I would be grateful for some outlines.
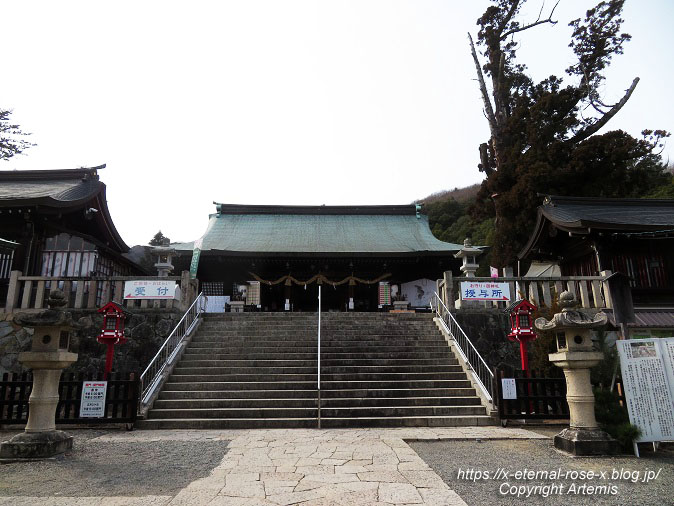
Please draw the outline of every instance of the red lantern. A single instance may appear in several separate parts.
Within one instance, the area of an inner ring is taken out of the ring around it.
[[[520,344],[521,363],[523,371],[528,371],[528,366],[527,343],[534,340],[538,337],[534,330],[533,321],[533,312],[538,308],[526,300],[517,300],[505,309],[510,318],[510,332],[507,336],[509,340]]]
[[[103,324],[100,335],[96,338],[98,342],[107,345],[106,361],[104,373],[104,381],[112,369],[113,356],[115,344],[125,344],[127,340],[124,335],[124,327],[125,319],[132,314],[114,302],[109,302],[97,311],[103,314]]]

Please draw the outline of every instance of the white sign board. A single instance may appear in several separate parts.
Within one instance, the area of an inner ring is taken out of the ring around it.
[[[105,404],[107,388],[107,381],[84,381],[83,383],[80,410],[79,416],[82,418],[100,418],[104,417],[105,411]]]
[[[215,296],[211,295],[207,296],[207,300],[205,308],[205,312],[210,313],[225,313],[225,305],[230,303],[230,296]]]
[[[124,285],[124,299],[142,300],[143,299],[174,299],[175,295],[176,285],[175,281],[165,280],[133,280],[131,281],[126,281]]]
[[[674,439],[674,338],[657,338],[616,341],[620,357],[622,378],[630,421],[642,431],[637,442],[650,442]]]
[[[462,300],[493,301],[510,301],[510,288],[508,283],[490,282],[474,282],[466,281],[460,283]]]
[[[513,378],[501,378],[502,386],[503,400],[517,400],[516,384],[516,380]]]
[[[435,281],[428,279],[419,279],[417,280],[401,284],[401,291],[407,301],[409,302],[411,307],[425,307],[429,306],[432,297],[436,289],[436,285]]]

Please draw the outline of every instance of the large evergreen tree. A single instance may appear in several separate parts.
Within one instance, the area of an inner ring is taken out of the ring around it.
[[[496,217],[493,239],[492,263],[501,266],[512,263],[528,236],[535,217],[536,207],[542,202],[539,193],[563,195],[618,197],[647,195],[668,179],[660,157],[656,152],[668,132],[644,130],[639,140],[622,131],[598,132],[627,102],[637,86],[639,78],[634,79],[618,102],[610,104],[603,103],[600,90],[605,80],[604,73],[614,56],[620,55],[630,36],[621,32],[623,0],[604,1],[586,12],[585,18],[569,22],[573,32],[570,45],[578,61],[565,70],[566,77],[551,76],[536,84],[526,73],[526,66],[516,60],[517,40],[526,31],[542,25],[555,24],[554,13],[556,5],[544,14],[544,3],[538,19],[524,24],[519,19],[520,9],[526,0],[493,0],[492,4],[478,21],[477,45],[486,61],[483,65],[470,35],[470,47],[475,63],[486,116],[490,129],[490,140],[480,145],[480,170],[487,174],[472,212],[475,218]]]

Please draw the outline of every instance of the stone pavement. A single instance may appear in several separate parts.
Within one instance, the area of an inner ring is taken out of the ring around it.
[[[546,439],[543,435],[522,429],[506,429],[498,427],[462,427],[456,428],[336,429],[283,429],[200,431],[179,430],[167,431],[142,431],[112,433],[99,437],[98,441],[157,441],[214,439],[230,441],[227,454],[209,476],[192,482],[175,496],[113,497],[0,497],[0,506],[42,505],[61,506],[81,505],[94,506],[162,506],[314,505],[318,506],[337,505],[374,506],[423,504],[428,505],[457,506],[466,504],[410,447],[404,440]]]

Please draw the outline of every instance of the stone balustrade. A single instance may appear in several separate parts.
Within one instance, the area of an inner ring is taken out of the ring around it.
[[[185,271],[181,276],[172,276],[159,278],[155,276],[121,276],[59,277],[23,276],[21,271],[11,271],[6,299],[4,306],[0,306],[0,312],[11,313],[17,310],[40,310],[46,308],[46,303],[50,290],[59,289],[63,291],[66,296],[68,309],[96,309],[109,301],[113,301],[130,309],[134,308],[147,309],[157,308],[176,309],[180,310],[189,306],[196,296],[196,282],[189,279],[189,272]],[[123,300],[124,282],[132,280],[173,280],[177,282],[180,288],[180,298],[165,300]]]
[[[612,271],[602,271],[600,276],[569,276],[547,277],[453,277],[452,272],[446,271],[442,280],[437,280],[436,287],[439,295],[450,310],[455,310],[455,301],[460,300],[460,283],[464,281],[488,283],[489,282],[509,283],[512,300],[521,299],[526,299],[538,307],[551,307],[554,301],[564,291],[569,291],[573,293],[579,302],[579,306],[585,309],[608,309],[612,308],[608,286],[605,281]],[[489,308],[505,307],[506,303],[492,302],[482,302],[476,307]]]

